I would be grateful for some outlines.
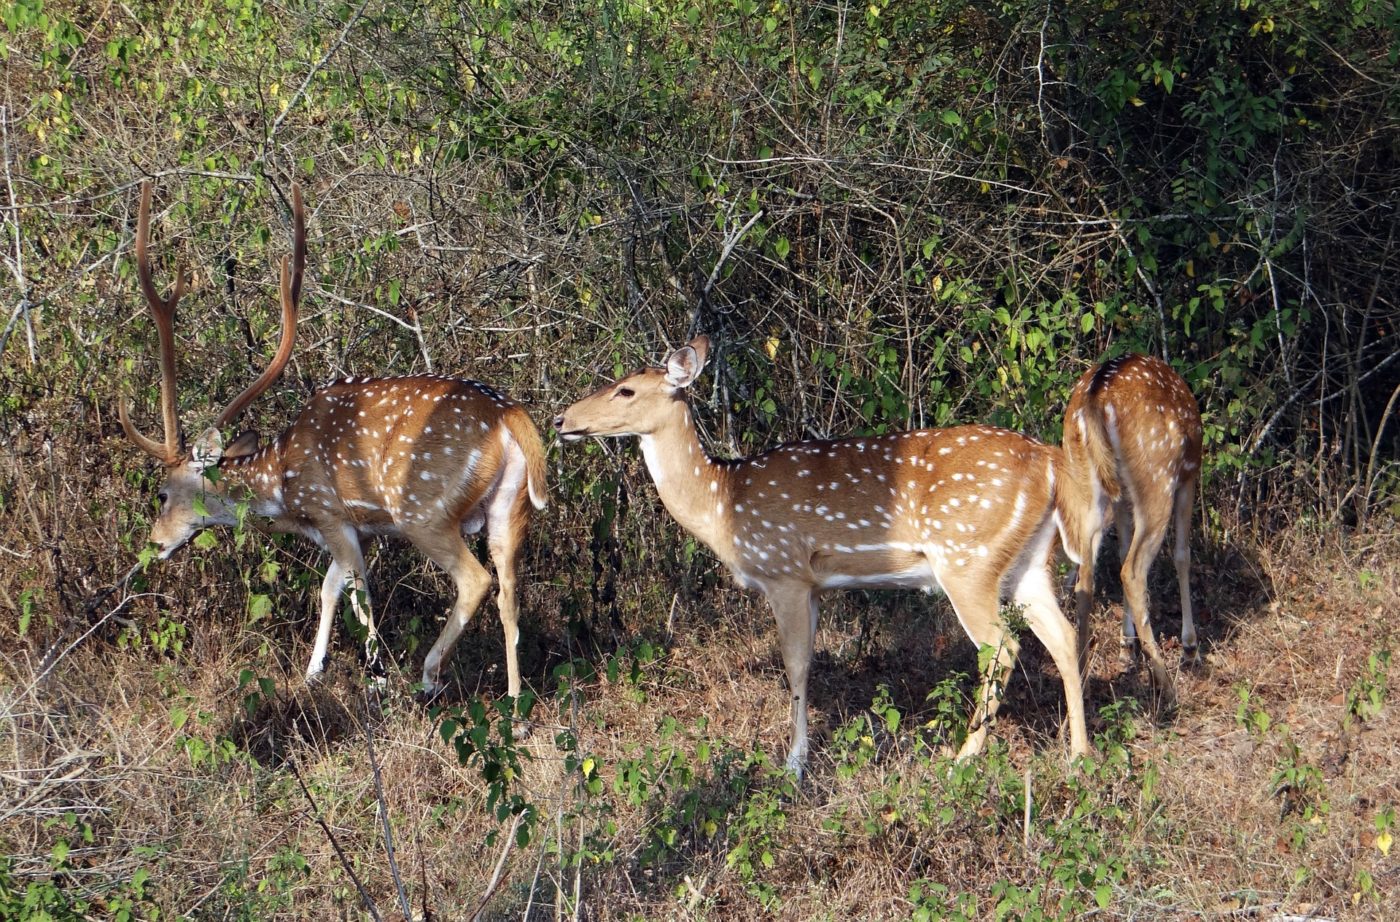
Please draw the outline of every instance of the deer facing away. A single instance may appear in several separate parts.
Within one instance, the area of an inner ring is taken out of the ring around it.
[[[1102,364],[1081,375],[1073,389],[1064,422],[1064,480],[1059,495],[1062,536],[1067,554],[1078,567],[1075,587],[1081,666],[1086,667],[1096,561],[1105,525],[1116,521],[1124,598],[1122,630],[1123,658],[1128,663],[1136,662],[1138,643],[1145,650],[1153,682],[1168,704],[1174,697],[1165,662],[1152,631],[1146,578],[1170,523],[1175,531],[1174,558],[1180,590],[1182,663],[1189,666],[1200,662],[1191,603],[1189,538],[1192,505],[1200,472],[1203,430],[1198,405],[1186,382],[1163,359],[1130,353]]]
[[[565,409],[553,422],[564,440],[635,435],[663,503],[679,524],[705,543],[743,586],[761,591],[774,613],[791,696],[792,742],[785,764],[800,777],[807,755],[807,690],[821,593],[839,588],[943,588],[970,639],[995,651],[995,660],[983,681],[960,758],[980,752],[1019,647],[1000,616],[999,601],[1005,594],[1023,608],[1025,620],[1052,655],[1063,681],[1073,756],[1089,752],[1073,628],[1058,607],[1046,566],[1056,532],[1053,517],[1056,450],[1007,430],[974,426],[873,437],[791,443],[751,458],[725,462],[708,457],[697,437],[685,394],[705,366],[709,344],[703,335],[670,355],[664,368],[643,368],[601,388]]]
[[[151,539],[165,559],[205,527],[235,524],[242,503],[263,530],[299,534],[317,543],[332,556],[322,584],[320,618],[306,678],[322,673],[341,591],[350,583],[352,608],[368,629],[367,658],[376,670],[378,645],[370,610],[361,537],[392,534],[405,538],[452,576],[458,596],[443,630],[424,661],[422,680],[426,695],[441,689],[441,666],[491,587],[491,575],[468,549],[463,537],[484,527],[500,584],[497,600],[505,637],[509,695],[520,695],[516,565],[533,507],[546,506],[545,453],[537,430],[522,408],[484,383],[437,375],[345,379],[317,391],[289,427],[264,446],[249,432],[225,447],[220,432],[279,376],[292,355],[306,246],[300,189],[293,187],[294,247],[292,261],[283,260],[281,282],[281,343],[269,367],[187,448],[182,439],[177,411],[173,316],[187,279],[180,273],[170,297],[162,298],[155,287],[147,251],[151,187],[143,185],[135,247],[139,281],[159,331],[164,441],[159,443],[134,428],[124,401],[118,407],[123,429],[132,442],[167,467]]]

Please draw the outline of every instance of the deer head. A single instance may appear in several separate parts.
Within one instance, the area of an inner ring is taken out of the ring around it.
[[[135,246],[138,280],[158,329],[164,440],[159,442],[141,433],[131,421],[125,399],[117,405],[123,431],[134,444],[167,466],[165,480],[158,494],[160,509],[149,539],[160,548],[160,556],[165,559],[203,528],[235,523],[238,496],[231,496],[215,471],[228,454],[220,430],[231,422],[283,372],[294,347],[298,303],[306,256],[304,213],[299,186],[293,185],[294,250],[292,259],[283,258],[281,280],[282,333],[278,351],[264,372],[220,413],[214,423],[187,447],[181,433],[177,409],[177,383],[174,341],[174,321],[177,304],[188,285],[188,276],[181,270],[170,296],[162,297],[155,286],[148,251],[152,184],[144,182],[142,189]],[[247,454],[249,436],[243,435],[229,447],[233,455]]]

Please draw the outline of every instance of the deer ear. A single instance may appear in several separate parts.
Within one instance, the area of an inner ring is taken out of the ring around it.
[[[666,382],[673,387],[680,388],[689,387],[698,377],[705,365],[710,341],[704,336],[698,336],[688,344],[675,351],[667,360]]]
[[[196,470],[201,472],[217,465],[224,454],[224,448],[221,434],[217,428],[211,426],[199,436],[192,445],[190,453],[191,464]]]
[[[223,454],[224,458],[232,459],[252,454],[259,450],[260,444],[259,434],[253,430],[244,430],[235,439],[224,448]]]

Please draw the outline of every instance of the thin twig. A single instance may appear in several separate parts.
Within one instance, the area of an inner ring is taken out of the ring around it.
[[[377,922],[383,922],[375,904],[364,886],[356,874],[333,832],[321,817],[319,808],[303,778],[295,759],[289,759],[288,763],[299,786],[310,805],[312,818],[321,828],[331,845],[343,869],[356,888],[368,913]]]
[[[26,696],[43,681],[56,666],[62,660],[132,600],[141,596],[125,597],[93,624],[81,635],[60,652],[55,653],[57,645],[51,647],[41,660],[41,669],[32,682],[27,686],[22,696]],[[128,583],[131,577],[141,568],[141,563],[136,563],[114,585],[95,594],[84,606],[84,613],[88,618],[104,600]]]
[[[411,905],[399,873],[395,853],[392,830],[382,784],[381,774],[372,742],[372,734],[367,716],[370,700],[368,688],[366,690],[365,704],[366,710],[360,720],[371,768],[377,806],[384,833],[385,850],[390,872],[405,919],[412,919]]]
[[[1023,826],[1023,849],[1029,851],[1031,831],[1032,805],[1033,790],[1032,785],[1032,771],[1029,767],[1025,770],[1024,779],[1024,803]]]
[[[347,20],[340,33],[321,58],[306,74],[301,84],[293,94],[287,105],[275,119],[264,141],[264,149],[271,147],[277,133],[286,117],[293,109],[315,76],[346,41],[352,28],[362,16],[370,1],[364,0]]]
[[[13,225],[14,257],[4,259],[15,278],[19,296],[16,306],[0,338],[0,358],[3,357],[12,330],[22,317],[26,330],[26,339],[31,365],[36,361],[36,349],[35,336],[30,311],[31,306],[29,286],[24,274],[23,257],[23,241],[19,213],[15,196],[10,159],[9,130],[9,106],[0,104],[0,147],[3,151],[7,197],[13,215],[7,215],[6,223]]]
[[[323,288],[316,291],[320,296],[342,304],[346,306],[370,311],[395,323],[407,330],[412,332],[421,339],[421,330],[414,324],[393,315],[381,309],[365,303],[354,301]]]
[[[495,865],[492,876],[471,916],[473,922],[479,919],[487,904],[499,886],[507,859],[514,846],[517,830],[524,817],[524,812],[515,815],[505,843]]]
[[[1386,405],[1377,428],[1372,444],[1365,477],[1363,484],[1363,493],[1361,498],[1362,522],[1369,516],[1370,505],[1374,486],[1376,463],[1381,444],[1382,437],[1400,394],[1400,384],[1393,391]]]
[[[702,290],[702,297],[707,297],[713,289],[723,265],[727,260],[734,248],[752,226],[763,216],[764,212],[760,209],[754,213],[744,225],[736,232],[727,235],[719,257],[714,265]]]

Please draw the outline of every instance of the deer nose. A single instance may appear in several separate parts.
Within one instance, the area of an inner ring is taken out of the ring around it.
[[[553,425],[556,430],[562,431],[564,423],[564,416],[561,414],[554,418]]]

